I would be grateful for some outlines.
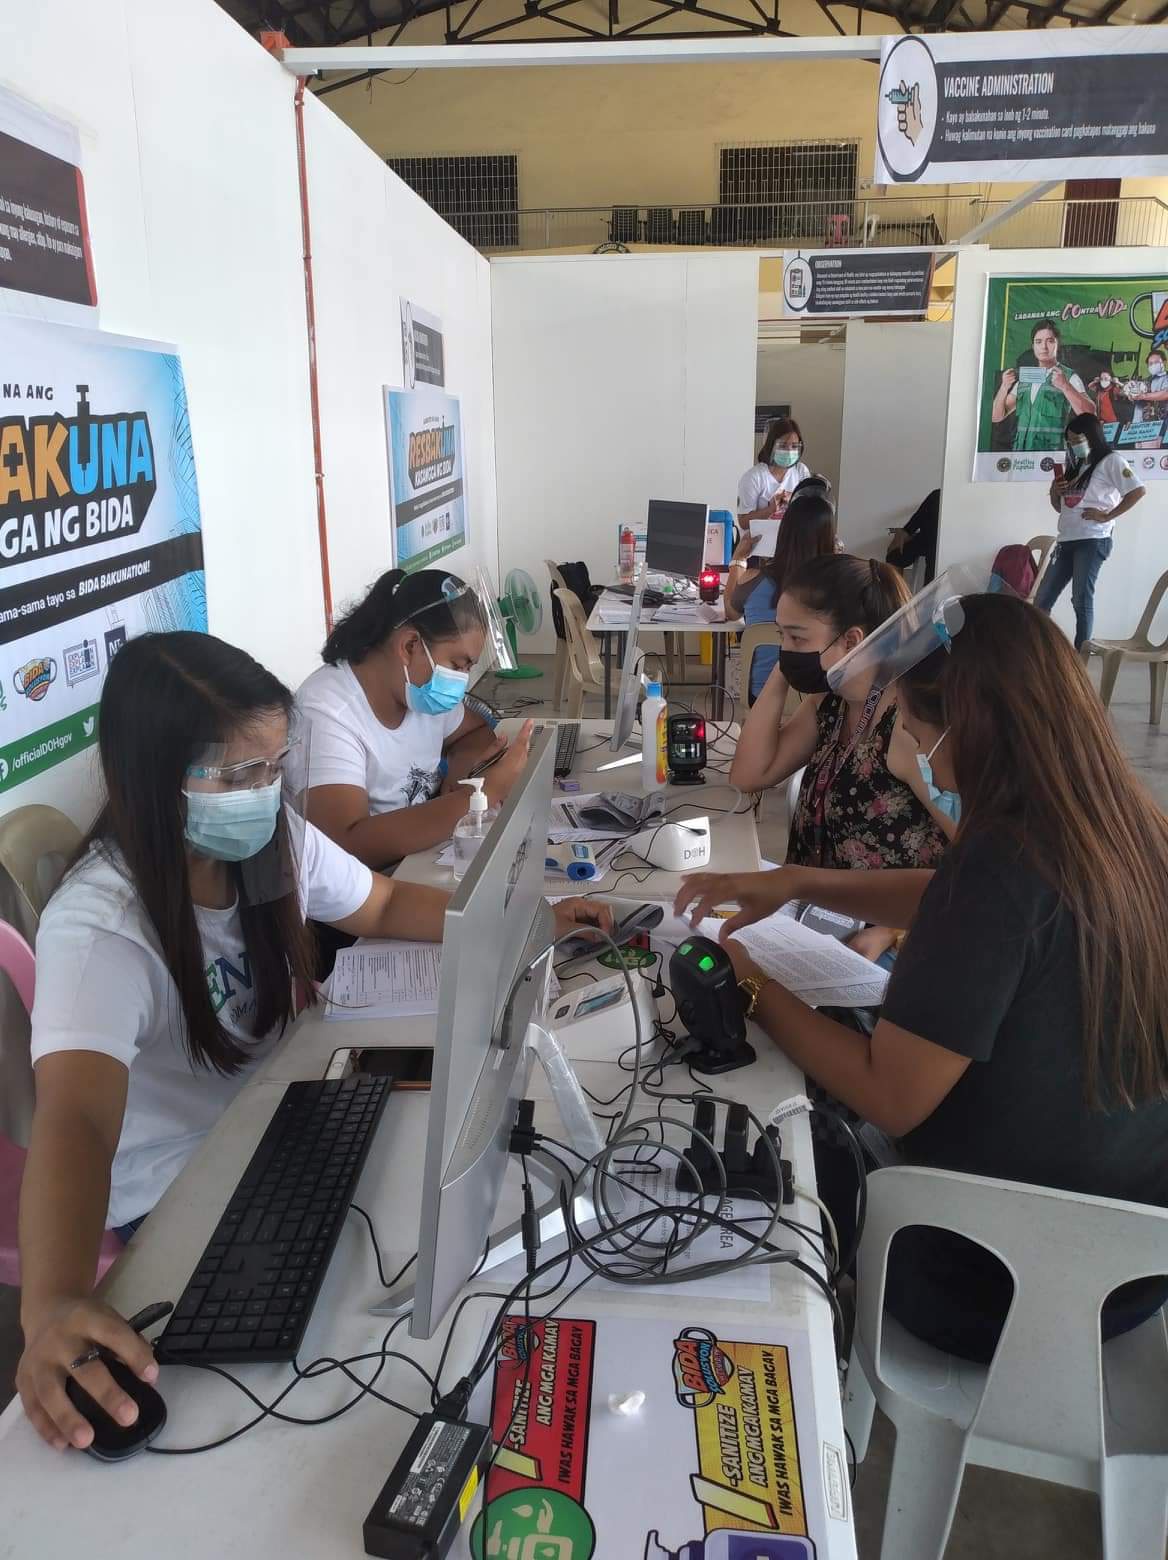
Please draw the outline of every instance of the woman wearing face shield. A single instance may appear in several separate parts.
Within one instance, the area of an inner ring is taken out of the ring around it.
[[[909,599],[901,573],[886,563],[839,554],[811,558],[784,583],[776,614],[782,637],[778,664],[745,721],[731,771],[731,782],[742,790],[759,791],[778,785],[805,766],[787,849],[788,863],[831,869],[862,870],[934,866],[945,849],[950,821],[932,804],[916,764],[915,748],[898,725],[896,693],[868,685],[848,687],[846,696],[829,692],[828,670]],[[890,952],[899,923],[869,925],[852,936],[852,947],[875,961]],[[785,726],[781,720],[788,685],[807,697]]]
[[[112,1310],[91,1298],[102,1232],[108,1226],[129,1239],[247,1079],[277,1045],[295,1014],[294,987],[314,1001],[312,918],[354,936],[441,939],[448,893],[376,874],[294,813],[284,782],[295,734],[291,692],[246,653],[207,634],[171,633],[134,638],[113,659],[102,695],[99,726],[105,801],[81,853],[46,906],[37,937],[37,989],[31,1024],[36,1104],[21,1197],[22,1324],[26,1343],[16,1382],[34,1428],[54,1447],[89,1445],[93,1432],[64,1394],[65,1375],[96,1343],[108,1347],[147,1381],[157,1372],[149,1346]],[[78,1381],[116,1419],[130,1424],[136,1411],[102,1364],[83,1366]],[[558,933],[580,922],[611,925],[610,911],[577,898],[555,908]]]
[[[756,462],[740,479],[738,490],[738,523],[748,533],[753,520],[780,518],[797,487],[812,474],[802,459],[804,444],[799,424],[792,418],[783,416],[770,425]]]
[[[297,704],[310,729],[305,782],[309,820],[358,858],[376,869],[446,840],[468,808],[471,789],[457,783],[501,753],[485,772],[484,790],[492,807],[503,803],[526,764],[532,727],[526,723],[511,747],[463,704],[473,670],[480,664],[488,634],[488,608],[482,592],[439,570],[408,574],[396,569],[380,577],[365,596],[334,628],[321,652],[325,664],[307,678],[298,691]]]
[[[1168,867],[1168,823],[1128,764],[1083,667],[1064,637],[1037,608],[1006,594],[951,597],[935,633],[927,622],[919,653],[886,659],[883,678],[896,674],[903,719],[933,785],[961,819],[956,839],[935,872],[819,873],[788,867],[735,882],[724,877],[688,884],[678,906],[697,900],[697,914],[732,899],[743,908],[723,929],[739,977],[759,975],[756,1018],[812,1080],[888,1137],[901,1161],[1168,1207],[1168,925],[1163,914]],[[861,1034],[809,1009],[758,971],[733,933],[795,896],[844,912],[890,919],[909,926],[873,1033]],[[887,1305],[909,1330],[944,1350],[984,1363],[992,1357],[1013,1292],[1009,1274],[996,1259],[955,1234],[914,1228],[897,1236],[890,1259]],[[1126,1285],[1103,1308],[1103,1337],[1127,1330],[1155,1312],[1168,1294],[1168,1280]],[[816,1144],[820,1191],[847,1227],[854,1228],[855,1174],[826,1145]]]

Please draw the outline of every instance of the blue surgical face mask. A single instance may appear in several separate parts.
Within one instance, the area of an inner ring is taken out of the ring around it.
[[[424,641],[422,645],[432,668],[432,675],[424,685],[416,686],[410,682],[408,668],[405,675],[406,705],[412,712],[434,716],[444,715],[458,707],[464,700],[469,684],[469,674],[435,663]]]
[[[184,791],[187,807],[185,834],[187,841],[203,855],[223,861],[238,862],[255,856],[270,842],[275,832],[281,803],[281,781],[278,777],[270,784],[253,789],[226,791]]]
[[[927,755],[918,752],[916,756],[919,769],[923,780],[927,788],[931,803],[940,812],[956,823],[960,822],[961,806],[960,796],[956,791],[942,790],[935,784],[931,761],[933,756],[947,735],[948,727]]]
[[[1073,441],[1068,443],[1067,448],[1068,457],[1076,464],[1080,464],[1086,461],[1090,453],[1090,444],[1085,441]]]
[[[771,463],[774,467],[787,468],[793,467],[799,459],[799,452],[797,448],[793,449],[776,447],[772,452]]]

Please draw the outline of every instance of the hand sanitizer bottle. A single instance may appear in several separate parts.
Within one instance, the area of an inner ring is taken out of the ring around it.
[[[482,776],[458,782],[473,789],[468,811],[456,825],[453,835],[454,854],[453,875],[459,881],[465,874],[487,835],[498,813],[498,809],[489,809],[487,798],[483,792],[484,780]]]

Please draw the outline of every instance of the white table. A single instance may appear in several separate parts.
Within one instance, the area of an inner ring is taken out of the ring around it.
[[[74,1560],[80,1555],[133,1560],[211,1560],[244,1553],[252,1560],[356,1560],[362,1553],[361,1523],[412,1430],[414,1421],[370,1398],[328,1426],[300,1427],[265,1421],[225,1448],[190,1458],[144,1454],[121,1466],[104,1466],[79,1453],[55,1454],[40,1442],[15,1401],[0,1420],[0,1560]],[[126,1316],[157,1299],[177,1299],[289,1081],[322,1077],[335,1048],[434,1044],[436,1018],[331,1022],[313,1014],[301,1019],[258,1077],[245,1086],[104,1281],[102,1295]],[[769,1267],[769,1301],[691,1300],[686,1315],[731,1337],[734,1329],[789,1328],[806,1336],[815,1424],[799,1424],[805,1468],[847,1470],[830,1306],[811,1281],[793,1269]],[[416,1248],[429,1095],[392,1096],[355,1196],[374,1220],[387,1271],[394,1272]],[[353,1215],[346,1221],[305,1338],[301,1359],[351,1356],[378,1349],[388,1324],[369,1310],[382,1296],[366,1227]],[[197,1445],[228,1433],[252,1417],[252,1406],[228,1383],[205,1372],[168,1365],[159,1381],[170,1415],[160,1445]],[[715,1080],[719,1094],[746,1102],[760,1115],[805,1087],[801,1073],[751,1024],[758,1063]],[[716,869],[741,872],[759,867],[753,814],[712,816]],[[589,1316],[651,1318],[675,1317],[678,1297],[655,1291],[587,1291]],[[335,1374],[298,1386],[283,1408],[307,1418],[339,1408],[357,1390]],[[470,1365],[497,1299],[468,1307],[443,1379],[448,1386]],[[820,1517],[828,1536],[818,1560],[856,1560],[846,1470],[842,1476],[842,1510]],[[614,1064],[626,1037],[616,1034],[610,1060],[576,1060],[580,1080],[598,1098],[608,1099],[629,1080]],[[793,1160],[797,1184],[814,1187],[814,1164],[806,1115],[783,1126],[783,1154]],[[420,1377],[392,1361],[378,1380],[378,1390],[421,1411],[429,1407]],[[287,1365],[251,1365],[238,1372],[262,1399],[270,1401],[292,1376]],[[392,1344],[433,1371],[448,1327],[444,1323],[430,1342],[414,1342],[401,1326]],[[674,898],[678,875],[654,872],[649,881],[625,889],[631,901]],[[421,882],[447,878],[428,853],[408,859],[397,876]],[[640,790],[638,769],[613,770],[613,788]],[[815,1209],[801,1198],[787,1212],[806,1225],[819,1227]],[[608,730],[603,722],[583,722],[582,750]],[[581,754],[581,775],[610,756],[606,747]],[[534,1072],[528,1091],[534,1100],[547,1098],[542,1073]],[[500,1208],[499,1226],[515,1216],[519,1202]],[[594,1560],[641,1560],[636,1556],[597,1554]],[[702,790],[687,789],[697,812]]]
[[[707,783],[700,786],[670,786],[665,789],[666,805],[674,822],[709,815],[711,832],[711,871],[739,874],[759,871],[761,867],[755,818],[744,797],[739,801],[724,775],[713,768],[707,771]],[[584,791],[603,790],[643,794],[639,762],[604,771],[601,767],[619,756],[633,756],[633,748],[618,756],[608,747],[611,721],[582,720],[573,777]],[[635,876],[611,870],[590,893],[599,898],[613,892],[620,897],[671,904],[682,886],[682,874],[638,867]],[[396,868],[395,879],[453,889],[454,882],[450,868],[437,865],[442,845],[409,856]],[[732,725],[710,743],[710,763],[729,767],[739,730]],[[575,890],[565,879],[547,879],[547,890],[554,893]],[[512,736],[522,722],[507,719],[499,728],[502,733]],[[745,811],[731,813],[736,803]]]
[[[720,722],[724,717],[726,670],[730,635],[743,632],[747,625],[743,619],[705,621],[699,602],[692,602],[692,615],[671,614],[667,621],[654,622],[652,610],[643,608],[638,633],[650,631],[679,636],[697,633],[708,633],[713,636],[714,654],[712,693],[712,718]],[[612,717],[611,677],[613,666],[613,645],[615,639],[628,637],[629,623],[604,619],[606,594],[602,593],[588,620],[587,629],[600,638],[604,667],[604,714],[607,719]],[[608,596],[608,603],[616,601],[628,607],[626,598]]]

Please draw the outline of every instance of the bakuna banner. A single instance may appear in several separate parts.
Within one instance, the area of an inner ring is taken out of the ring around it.
[[[181,361],[172,348],[72,327],[0,316],[0,793],[89,747],[96,740],[98,703],[106,669],[128,637],[147,630],[207,629],[199,501]]]
[[[876,182],[881,184],[1043,180],[1105,176],[1122,177],[1168,175],[1168,31],[1160,27],[1109,28],[908,36],[884,40],[878,95]]]
[[[389,456],[392,539],[395,566],[414,573],[466,545],[467,535],[462,434],[459,399],[434,386],[419,384],[411,390],[384,389]]]
[[[1055,463],[1065,460],[1065,428],[1071,417],[1084,412],[1099,415],[1110,443],[1126,455],[1141,480],[1168,478],[1168,275],[1137,277],[991,278],[988,284],[974,479],[1050,481]]]

